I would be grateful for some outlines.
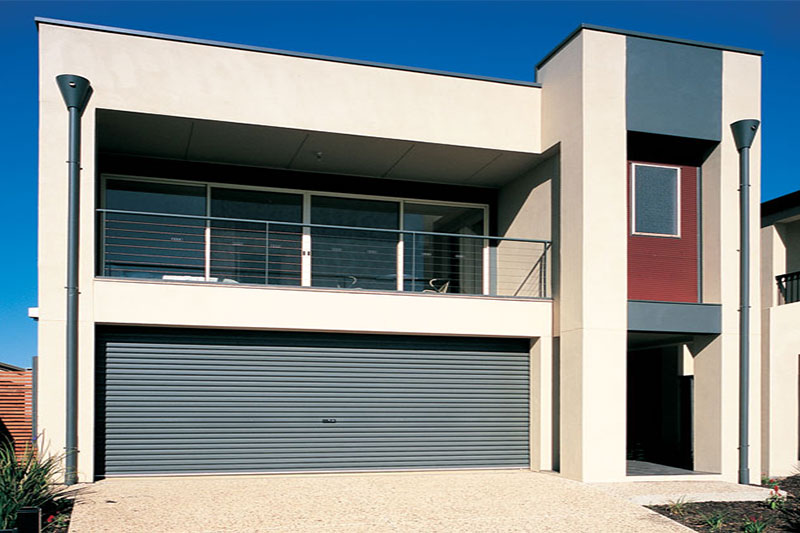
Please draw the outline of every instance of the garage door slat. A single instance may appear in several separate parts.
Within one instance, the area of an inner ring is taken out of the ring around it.
[[[526,467],[529,463],[529,366],[527,341],[519,340],[248,332],[130,328],[104,328],[98,331],[98,436],[102,471],[107,475],[190,473],[502,467]]]

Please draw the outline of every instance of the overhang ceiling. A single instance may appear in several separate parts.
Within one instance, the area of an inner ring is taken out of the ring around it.
[[[323,132],[108,110],[97,110],[97,145],[100,152],[194,161],[222,163],[338,174],[490,187],[500,187],[537,165],[543,159],[541,154],[528,153]]]

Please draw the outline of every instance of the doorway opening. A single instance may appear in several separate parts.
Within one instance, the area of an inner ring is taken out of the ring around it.
[[[696,473],[693,469],[693,368],[691,355],[686,352],[683,344],[665,346],[629,348],[627,362],[627,453],[628,475],[675,475]]]

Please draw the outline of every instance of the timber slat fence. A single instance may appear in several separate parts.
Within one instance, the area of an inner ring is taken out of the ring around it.
[[[0,423],[12,439],[17,457],[21,457],[32,442],[32,410],[33,406],[32,389],[32,370],[22,371],[0,371]]]

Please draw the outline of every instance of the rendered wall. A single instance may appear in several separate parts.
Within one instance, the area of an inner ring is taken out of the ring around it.
[[[626,206],[625,55],[625,36],[583,30],[540,68],[538,78],[543,84],[542,105],[543,148],[560,147],[560,183],[558,211],[558,244],[559,282],[555,287],[560,359],[560,470],[566,477],[587,481],[616,481],[625,478],[625,373],[627,325],[626,270]]]
[[[761,404],[761,442],[763,450],[761,464],[762,475],[781,476],[795,474],[800,463],[799,451],[800,445],[800,414],[798,407],[800,400],[800,326],[800,303],[782,304],[774,277],[787,271],[789,246],[800,241],[787,239],[786,224],[777,224],[761,228],[761,309],[762,323],[761,354],[762,368],[761,383],[762,387]]]
[[[739,159],[730,128],[730,123],[747,118],[760,118],[760,57],[752,55],[725,51],[723,55],[722,84],[722,141],[702,166],[702,182],[703,302],[722,304],[722,333],[717,337],[697,340],[693,348],[695,357],[694,453],[696,470],[720,473],[725,480],[736,481],[738,468],[739,392]],[[760,375],[761,317],[754,302],[760,302],[759,245],[759,218],[760,176],[761,133],[756,136],[751,151],[750,187],[751,227],[751,277],[750,390],[749,464],[751,480],[758,481],[760,458]]]
[[[555,156],[547,159],[526,173],[500,189],[498,197],[498,235],[505,237],[544,240],[551,241],[552,195],[553,183],[558,174],[558,160]],[[541,276],[544,280],[542,290],[547,297],[552,295],[551,281],[553,270],[553,257],[552,250],[546,251],[542,245],[510,241],[501,241],[497,246],[496,254],[497,272],[497,287],[506,291],[497,293],[503,295],[511,289],[521,295],[535,295],[541,291],[538,283]],[[531,262],[532,270],[519,268],[521,262]],[[538,253],[545,253],[545,257],[534,263]]]

